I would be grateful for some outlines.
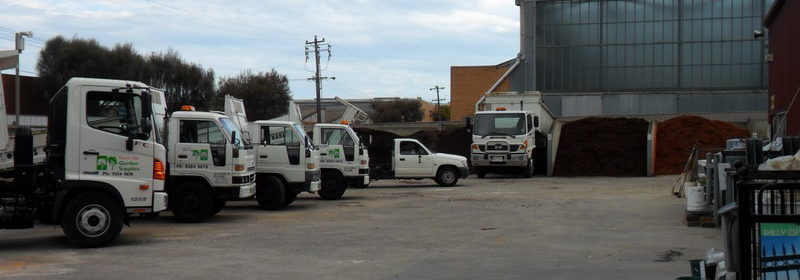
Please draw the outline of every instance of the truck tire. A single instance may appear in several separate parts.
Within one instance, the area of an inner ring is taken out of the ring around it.
[[[318,195],[324,200],[336,200],[341,198],[346,190],[348,185],[344,178],[337,172],[328,171],[323,173],[321,179],[321,188],[318,192]]]
[[[169,204],[172,209],[173,214],[180,220],[187,223],[194,223],[201,222],[213,215],[214,203],[215,199],[207,188],[203,185],[195,183],[184,183],[169,196],[170,201]]]
[[[298,193],[294,191],[289,191],[286,193],[286,197],[284,202],[284,206],[287,206],[291,204],[295,200],[299,193]]]
[[[282,180],[273,176],[264,177],[265,180],[256,180],[256,198],[260,207],[261,208],[267,210],[279,210],[285,206],[286,196],[286,188]]]
[[[529,159],[526,168],[524,172],[524,176],[527,178],[532,178],[534,174],[534,162],[532,157],[529,157]]]
[[[226,201],[218,198],[214,198],[214,203],[213,208],[211,212],[210,216],[213,216],[220,212],[225,206],[226,205]]]
[[[438,171],[436,176],[434,180],[441,186],[452,186],[457,183],[460,176],[458,171],[454,168],[449,166],[444,166],[446,167],[441,167]]]
[[[478,178],[485,178],[486,174],[486,168],[476,167],[476,174]]]
[[[107,194],[95,192],[88,192],[79,194],[70,200],[67,204],[62,215],[61,224],[62,229],[68,241],[77,246],[82,247],[98,247],[106,245],[118,236],[122,229],[123,219],[122,206],[114,199]]]

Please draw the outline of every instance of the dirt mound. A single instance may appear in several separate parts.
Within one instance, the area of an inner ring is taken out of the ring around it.
[[[398,135],[388,132],[363,128],[354,128],[354,129],[361,139],[369,139],[371,135],[371,143],[367,147],[370,159],[370,163],[381,164],[391,164],[391,156],[390,152],[393,144],[393,140],[399,137]]]
[[[554,176],[646,176],[646,141],[649,125],[646,120],[635,118],[606,118],[590,117],[568,123],[562,127],[554,170]]]
[[[655,175],[672,174],[677,174],[681,173],[688,159],[693,147],[704,149],[720,149],[725,147],[726,140],[731,138],[748,137],[749,131],[732,124],[723,121],[711,120],[702,117],[690,115],[680,116],[658,123],[656,135]]]

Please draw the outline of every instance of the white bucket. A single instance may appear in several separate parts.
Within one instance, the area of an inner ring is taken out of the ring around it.
[[[705,204],[705,200],[704,187],[702,186],[693,185],[690,186],[688,185],[685,186],[686,191],[687,205],[687,211],[702,211],[706,209]]]

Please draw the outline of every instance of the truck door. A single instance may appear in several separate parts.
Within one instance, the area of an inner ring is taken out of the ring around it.
[[[343,171],[347,174],[357,174],[358,168],[355,162],[355,142],[352,136],[343,128],[321,128],[321,134],[320,157],[321,163],[329,163],[342,164]]]
[[[211,120],[199,120],[181,119],[178,124],[179,134],[178,141],[175,145],[175,162],[171,166],[171,172],[176,175],[193,175],[205,177],[210,183],[222,185],[231,184],[230,180],[232,168],[226,168],[227,162],[227,140],[223,132],[217,123]]]
[[[261,126],[260,132],[262,141],[257,148],[258,159],[257,157],[258,166],[263,166],[267,167],[271,170],[281,170],[287,178],[304,178],[304,168],[297,168],[301,163],[301,149],[300,140],[294,132],[291,127],[279,125],[274,125],[270,126]]]
[[[84,123],[80,124],[80,149],[74,152],[78,153],[80,173],[78,177],[83,181],[90,181],[107,183],[115,187],[126,200],[125,205],[129,207],[148,207],[152,205],[153,167],[154,144],[152,140],[155,136],[149,131],[144,131],[141,123],[143,102],[139,95],[128,93],[113,93],[104,88],[86,86],[81,89],[85,101],[81,115]],[[130,137],[132,142],[132,150],[127,150],[127,143]],[[149,187],[140,189],[144,185]]]
[[[396,163],[396,168],[395,173],[397,177],[430,177],[436,171],[433,171],[433,159],[431,155],[424,146],[415,141],[405,140],[401,140],[399,143],[399,154],[395,157]]]

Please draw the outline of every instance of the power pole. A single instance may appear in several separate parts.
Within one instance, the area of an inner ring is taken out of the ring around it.
[[[434,100],[433,101],[437,102],[436,110],[437,118],[438,118],[437,121],[441,121],[442,117],[441,116],[440,105],[440,101],[445,100],[440,98],[439,91],[445,89],[445,87],[441,87],[437,85],[435,87],[428,89],[432,91],[435,90],[437,95],[437,98]]]
[[[316,84],[316,115],[317,123],[322,123],[321,108],[321,81],[325,79],[335,79],[335,77],[321,77],[320,60],[320,52],[328,52],[328,59],[330,60],[331,55],[330,48],[330,44],[326,44],[323,37],[320,41],[315,34],[313,41],[305,41],[305,48],[306,60],[308,60],[308,54],[313,52],[315,56],[315,66],[316,64],[315,76],[311,78],[308,78],[308,80],[314,80]],[[320,50],[320,46],[327,46],[327,50]]]

